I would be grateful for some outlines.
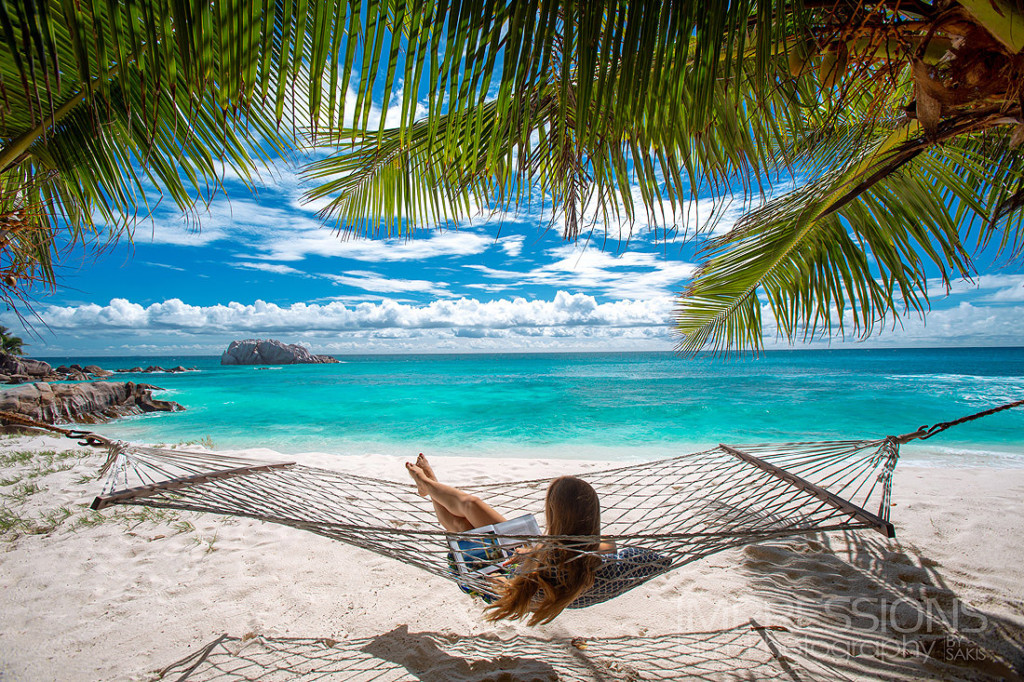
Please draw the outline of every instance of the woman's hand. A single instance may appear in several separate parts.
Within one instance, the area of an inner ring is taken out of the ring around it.
[[[499,575],[488,575],[488,581],[494,590],[498,592],[502,592],[509,586],[510,582],[506,577]]]
[[[502,563],[502,566],[510,566],[518,564],[526,557],[538,549],[540,545],[523,545],[516,548],[513,552],[512,556]]]

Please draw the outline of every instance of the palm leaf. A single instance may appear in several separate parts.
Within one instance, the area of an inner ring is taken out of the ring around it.
[[[1020,253],[1021,208],[1016,207],[994,222],[993,218],[1009,192],[1024,181],[1024,168],[1004,129],[962,136],[946,131],[957,139],[940,146],[910,134],[913,129],[905,125],[886,138],[877,138],[870,155],[840,165],[845,170],[825,175],[790,194],[770,202],[745,217],[730,234],[709,244],[705,252],[708,260],[686,292],[676,316],[686,352],[709,345],[718,350],[761,346],[762,305],[772,312],[779,334],[790,341],[851,330],[855,336],[866,337],[882,322],[894,322],[910,311],[922,314],[928,309],[928,280],[937,276],[947,288],[953,278],[968,277],[974,272],[965,238],[974,230],[981,247],[999,233],[1001,250]]]

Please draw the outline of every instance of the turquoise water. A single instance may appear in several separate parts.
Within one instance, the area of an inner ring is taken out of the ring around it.
[[[759,359],[681,358],[669,353],[342,356],[342,364],[293,366],[260,370],[253,367],[221,367],[215,357],[46,358],[52,363],[94,363],[110,369],[141,365],[196,366],[201,371],[184,374],[123,374],[115,378],[154,384],[167,390],[157,396],[184,404],[185,413],[143,415],[91,428],[110,437],[152,443],[175,443],[210,438],[218,449],[265,447],[282,452],[322,451],[346,455],[373,453],[408,455],[421,451],[435,454],[631,460],[670,455],[715,444],[871,437],[902,433],[1024,397],[1024,348],[993,349],[792,351],[767,353]],[[920,446],[904,448],[904,459],[919,463],[1024,466],[1024,409],[1018,409],[950,430]]]

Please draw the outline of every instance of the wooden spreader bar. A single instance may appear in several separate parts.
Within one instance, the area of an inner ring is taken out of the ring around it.
[[[295,462],[278,463],[235,468],[167,480],[159,483],[149,484],[120,491],[107,496],[97,496],[89,507],[93,510],[98,510],[124,501],[144,498],[185,487],[215,480],[220,480],[287,467],[294,466]]]
[[[895,538],[895,530],[893,525],[874,514],[794,474],[747,453],[723,444],[719,444],[722,449],[742,460],[749,463],[832,506],[868,524],[874,529],[889,538]]]

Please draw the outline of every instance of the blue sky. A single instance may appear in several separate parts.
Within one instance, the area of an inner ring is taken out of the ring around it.
[[[531,351],[670,350],[677,341],[670,326],[676,297],[696,269],[692,245],[667,239],[641,219],[627,242],[625,225],[599,225],[591,242],[566,243],[541,205],[521,214],[477,214],[453,229],[422,231],[410,239],[388,241],[341,237],[320,222],[315,206],[304,205],[295,167],[283,165],[264,170],[258,195],[251,195],[238,181],[226,180],[227,193],[216,197],[197,229],[167,202],[133,236],[93,259],[71,259],[62,270],[59,290],[38,302],[37,339],[26,333],[30,353],[42,356],[166,354],[217,355],[235,338],[276,338],[328,353]],[[861,345],[878,346],[1018,345],[1024,325],[1024,274],[989,268],[972,284],[960,284],[946,297],[937,289],[926,325],[912,317]],[[719,229],[727,228],[745,209],[737,200],[721,208]],[[692,203],[690,217],[700,222],[711,213],[710,199]],[[776,345],[770,319],[765,330],[771,346]],[[22,329],[12,314],[7,313],[3,323]],[[833,340],[832,345],[857,343]]]

